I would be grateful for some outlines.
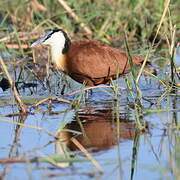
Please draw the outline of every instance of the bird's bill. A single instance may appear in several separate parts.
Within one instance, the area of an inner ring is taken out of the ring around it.
[[[48,38],[52,33],[54,31],[51,31],[47,32],[44,36],[33,43],[30,47],[34,47],[40,44],[41,44],[48,39]]]
[[[32,44],[31,45],[30,47],[34,47],[38,45],[43,43],[45,41],[46,37],[47,36],[45,36],[41,38],[36,41]]]

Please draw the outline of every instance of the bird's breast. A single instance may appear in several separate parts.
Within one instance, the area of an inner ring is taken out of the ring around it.
[[[64,54],[61,55],[57,58],[53,58],[52,56],[52,60],[55,67],[59,70],[65,73],[68,73],[67,63],[67,59],[66,55],[62,55]]]

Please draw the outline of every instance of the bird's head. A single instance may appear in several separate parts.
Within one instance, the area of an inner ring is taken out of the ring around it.
[[[40,44],[44,45],[49,46],[53,49],[53,48],[56,49],[62,49],[62,52],[63,54],[66,53],[70,45],[70,40],[66,32],[61,29],[55,29],[53,30],[48,32],[41,38],[34,42],[31,46],[32,47],[34,47]]]

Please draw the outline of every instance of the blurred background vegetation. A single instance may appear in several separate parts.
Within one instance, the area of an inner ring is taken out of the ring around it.
[[[124,31],[127,32],[129,42],[138,41],[141,45],[146,44],[146,45],[153,40],[155,34],[167,0],[153,0],[149,1],[141,0],[80,0],[76,1],[72,0],[67,0],[66,3],[78,17],[80,22],[84,22],[92,32],[92,36],[87,36],[91,38],[109,43],[115,46],[123,46],[123,41]],[[54,1],[50,0],[9,0],[5,1],[1,0],[0,3],[0,38],[12,32],[43,32],[56,27],[65,29],[70,35],[72,39],[86,38],[87,34],[81,26],[79,22],[75,21],[65,8],[60,4],[58,0]],[[169,14],[167,15],[157,39],[157,42],[163,43],[166,39],[165,37],[170,35],[170,24],[175,25],[177,29],[176,34],[177,39],[180,38],[180,29],[179,31],[180,23],[180,0],[171,0],[169,11]]]

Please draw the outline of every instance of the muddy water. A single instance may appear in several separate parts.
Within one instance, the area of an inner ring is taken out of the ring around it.
[[[6,179],[48,179],[52,176],[56,179],[90,179],[94,178],[107,179],[137,179],[174,179],[177,174],[178,163],[180,159],[176,156],[179,152],[179,132],[172,128],[172,122],[175,123],[180,120],[180,97],[178,93],[172,93],[165,96],[157,105],[156,103],[165,90],[163,86],[160,86],[158,80],[148,78],[143,76],[140,82],[142,93],[145,98],[143,101],[143,122],[147,122],[145,131],[139,131],[135,126],[136,112],[133,106],[133,99],[126,90],[119,89],[118,99],[113,93],[113,89],[103,88],[95,89],[87,102],[81,101],[79,108],[73,109],[70,104],[53,102],[51,111],[47,109],[47,103],[41,104],[37,110],[31,109],[32,114],[30,114],[26,117],[7,117],[7,115],[17,112],[17,108],[11,96],[11,90],[1,91],[0,97],[1,101],[0,110],[0,158],[19,158],[23,159],[44,157],[55,154],[58,154],[64,157],[74,157],[85,158],[85,156],[72,141],[73,136],[96,160],[103,170],[103,174],[98,173],[99,169],[90,162],[61,163],[56,166],[49,163],[18,163],[0,164],[0,175]],[[63,83],[58,83],[56,74],[52,77],[50,83],[51,91],[38,82],[33,79],[28,76],[31,80],[26,82],[38,83],[38,87],[23,88],[22,83],[19,89],[23,99],[29,100],[28,104],[29,106],[38,100],[47,97],[56,95],[63,98],[73,101],[79,98],[78,94],[66,97],[60,95],[63,85],[67,81],[66,77]],[[68,81],[69,87],[65,89],[65,94],[81,88],[79,84]],[[53,134],[59,135],[59,142],[45,132],[32,127],[40,127]],[[8,120],[14,122],[24,122],[25,125],[31,125],[31,127],[21,127],[3,120]],[[121,86],[126,87],[124,78],[114,82]],[[166,74],[166,70],[159,68],[158,74],[161,76]],[[180,60],[178,55],[177,62]]]

